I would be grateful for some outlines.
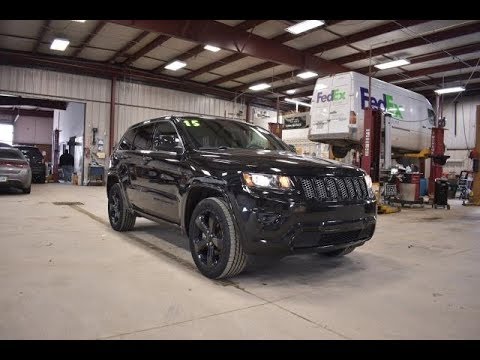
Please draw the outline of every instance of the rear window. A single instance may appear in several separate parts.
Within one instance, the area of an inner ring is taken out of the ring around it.
[[[0,158],[9,159],[21,159],[23,160],[24,158],[19,150],[13,149],[0,149]]]
[[[27,147],[23,148],[22,147],[18,147],[18,148],[22,153],[30,158],[39,157],[41,158],[43,156],[38,148],[31,148]]]

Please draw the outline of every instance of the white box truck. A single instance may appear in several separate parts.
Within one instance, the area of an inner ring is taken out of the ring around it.
[[[369,77],[352,71],[317,79],[311,103],[311,124],[308,136],[309,140],[329,144],[335,157],[343,159],[351,149],[361,149],[364,126],[364,110],[369,104]],[[435,115],[431,104],[424,96],[406,89],[372,78],[371,84],[372,92],[372,108],[376,109],[380,108],[384,112],[389,113],[392,117],[392,152],[416,152],[429,147],[432,127]]]

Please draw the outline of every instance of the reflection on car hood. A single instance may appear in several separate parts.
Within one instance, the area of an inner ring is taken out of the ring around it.
[[[363,174],[363,171],[353,166],[347,165],[333,160],[301,155],[286,151],[257,150],[241,149],[227,149],[223,150],[200,150],[195,152],[192,156],[192,160],[208,167],[220,170],[237,170],[277,174],[282,174],[302,176],[314,176],[327,174],[349,176],[359,176]]]

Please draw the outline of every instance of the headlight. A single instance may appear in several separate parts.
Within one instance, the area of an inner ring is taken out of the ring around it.
[[[245,182],[248,187],[269,188],[284,189],[288,189],[292,188],[292,183],[291,179],[287,176],[270,174],[243,173],[243,177]]]
[[[371,177],[369,175],[365,175],[365,180],[367,187],[367,188],[372,189],[373,183]]]

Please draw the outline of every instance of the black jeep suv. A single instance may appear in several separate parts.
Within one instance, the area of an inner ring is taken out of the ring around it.
[[[107,184],[109,218],[112,228],[118,231],[127,231],[133,229],[136,217],[140,216],[156,221],[165,221],[178,225],[188,235],[193,259],[201,273],[210,278],[230,277],[239,274],[244,268],[249,254],[283,254],[301,251],[316,251],[331,256],[345,255],[372,238],[376,223],[376,201],[372,191],[370,179],[363,170],[332,161],[297,155],[281,140],[263,128],[232,120],[197,117],[172,117],[150,120],[134,125],[127,130],[111,156]]]
[[[22,152],[29,162],[32,172],[32,179],[39,183],[45,183],[46,179],[46,167],[44,158],[40,150],[36,146],[22,145],[15,145],[14,147],[18,149]]]

